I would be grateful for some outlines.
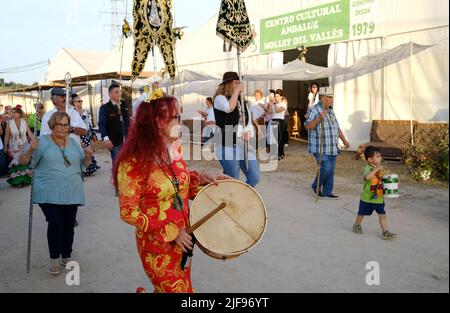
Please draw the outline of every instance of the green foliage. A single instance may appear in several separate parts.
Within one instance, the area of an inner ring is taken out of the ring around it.
[[[4,91],[13,90],[21,88],[29,87],[29,85],[13,82],[4,82],[6,81],[2,78],[0,78],[0,91]]]
[[[415,134],[415,145],[409,147],[406,153],[406,165],[409,173],[413,175],[415,179],[420,181],[433,180],[449,181],[449,129],[447,128],[435,129],[432,133],[427,134],[423,133]]]

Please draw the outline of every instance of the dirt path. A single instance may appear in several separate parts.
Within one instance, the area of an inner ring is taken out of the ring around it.
[[[359,236],[352,233],[351,228],[357,210],[363,161],[354,160],[354,153],[342,153],[337,162],[335,192],[342,198],[337,201],[315,201],[309,186],[316,169],[313,159],[307,155],[305,144],[293,143],[287,149],[287,157],[274,172],[263,172],[261,182],[256,188],[266,203],[269,219],[265,235],[261,243],[248,253],[230,261],[218,261],[205,255],[197,248],[194,255],[192,275],[193,284],[198,292],[449,292],[449,204],[448,186],[441,184],[421,184],[413,182],[405,176],[402,166],[394,163],[384,164],[391,171],[401,175],[400,199],[385,201],[390,228],[399,234],[398,241],[386,242],[381,239],[376,215],[367,219],[363,226],[365,234]],[[110,160],[107,152],[99,151],[96,156],[102,168],[95,176],[85,179],[87,205],[79,209],[73,257],[80,263],[81,285],[73,287],[65,286],[65,275],[51,278],[47,271],[46,223],[39,208],[35,207],[32,259],[32,272],[27,275],[25,271],[26,245],[30,188],[16,189],[9,187],[4,178],[0,179],[0,292],[132,292],[140,285],[152,290],[138,258],[132,228],[119,219],[117,199],[110,184]],[[376,261],[380,266],[381,286],[367,286],[365,282],[367,271],[365,267],[368,261]],[[191,169],[221,172],[217,162],[190,161]]]

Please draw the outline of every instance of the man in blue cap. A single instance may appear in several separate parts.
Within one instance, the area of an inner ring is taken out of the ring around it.
[[[46,114],[42,117],[41,130],[40,135],[50,135],[52,132],[48,124],[48,122],[53,114],[58,111],[61,112],[65,112],[70,116],[70,136],[76,139],[81,144],[80,140],[80,136],[84,136],[87,135],[87,128],[81,117],[77,111],[72,108],[68,108],[67,113],[66,110],[66,93],[64,89],[59,87],[56,87],[51,89],[51,99],[55,107],[51,110],[45,113]]]

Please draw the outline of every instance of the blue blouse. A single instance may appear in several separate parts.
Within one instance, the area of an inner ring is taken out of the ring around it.
[[[64,153],[71,164],[68,168],[65,166],[63,156],[60,149],[51,139],[49,135],[45,135],[40,137],[39,145],[33,156],[36,163],[35,176],[32,198],[34,203],[43,203],[67,205],[84,205],[85,201],[84,195],[83,184],[81,175],[84,168],[84,164],[85,154],[80,144],[74,139],[69,137],[70,141],[69,145],[65,148]]]

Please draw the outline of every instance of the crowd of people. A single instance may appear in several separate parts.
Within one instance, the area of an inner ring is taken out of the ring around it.
[[[216,156],[223,170],[222,174],[215,176],[189,169],[182,157],[179,130],[181,119],[180,106],[176,98],[165,95],[155,83],[151,93],[143,89],[138,101],[129,106],[122,100],[120,85],[113,84],[108,88],[109,100],[100,107],[98,124],[103,145],[110,151],[114,186],[118,199],[121,219],[134,227],[138,251],[144,270],[157,292],[193,292],[190,276],[192,258],[186,262],[185,255],[192,253],[194,238],[185,231],[189,225],[189,200],[194,198],[202,186],[228,179],[240,179],[241,172],[245,175],[247,184],[255,188],[261,178],[256,147],[252,146],[250,139],[260,133],[259,125],[266,125],[266,149],[276,152],[278,161],[285,159],[285,147],[289,144],[288,126],[289,116],[287,99],[282,89],[270,90],[265,101],[262,90],[254,91],[255,101],[251,104],[242,98],[244,86],[236,72],[225,72],[214,96],[206,99],[207,109],[199,112],[207,124],[206,138],[214,140]],[[60,88],[52,88],[51,97],[54,107],[44,114],[42,105],[38,105],[38,110],[27,123],[20,108],[4,107],[0,130],[0,161],[7,161],[9,169],[8,182],[14,186],[24,186],[31,183],[32,174],[35,181],[32,197],[33,202],[39,205],[48,223],[47,235],[50,259],[50,273],[56,275],[61,272],[61,267],[71,260],[78,207],[85,205],[83,177],[93,175],[99,168],[94,156],[92,141],[96,139],[89,114],[82,106],[82,99],[76,94],[70,94],[70,105],[66,108],[66,92]],[[308,151],[318,162],[318,173],[311,186],[315,196],[324,199],[339,199],[333,192],[335,166],[339,149],[339,139],[347,149],[349,144],[340,127],[333,109],[334,92],[332,88],[313,84],[309,95],[305,126],[308,131]],[[384,239],[394,239],[397,235],[388,231],[382,189],[380,195],[381,155],[377,150],[367,150],[368,165],[364,170],[364,184],[358,216],[352,229],[355,233],[362,234],[362,219],[376,211],[380,216],[380,223]]]

